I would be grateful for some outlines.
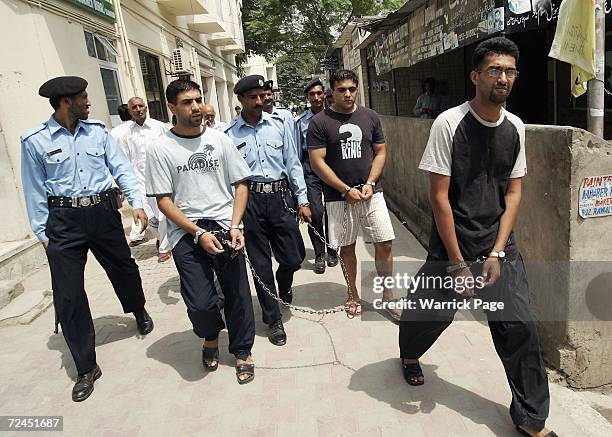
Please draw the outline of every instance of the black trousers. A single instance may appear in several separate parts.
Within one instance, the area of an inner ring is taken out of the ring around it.
[[[320,178],[313,172],[310,165],[310,162],[307,158],[302,164],[306,183],[308,200],[312,214],[312,225],[320,235],[327,239],[327,218],[323,201],[323,190],[324,184]],[[326,245],[315,233],[310,226],[308,229],[309,236],[315,252],[315,256],[317,257],[325,253],[326,249]],[[331,256],[336,256],[336,251],[327,246],[327,253]]]
[[[208,340],[214,340],[225,327],[219,307],[218,292],[214,283],[215,273],[225,299],[224,310],[229,336],[229,352],[239,358],[244,359],[250,354],[255,334],[253,308],[243,252],[231,258],[229,251],[216,255],[209,254],[200,246],[193,245],[193,236],[186,234],[173,249],[174,260],[180,277],[181,291],[195,334]],[[215,221],[201,220],[197,223],[201,228],[212,231],[222,229]]]
[[[95,332],[84,284],[84,270],[89,249],[106,272],[121,303],[124,312],[128,313],[143,309],[145,301],[139,269],[131,255],[125,236],[119,212],[112,209],[108,201],[93,206],[80,208],[64,208],[50,207],[46,229],[46,234],[49,239],[49,244],[46,252],[51,272],[54,302],[64,337],[72,355],[79,375],[94,368],[96,364],[95,341]]]
[[[547,376],[541,354],[537,330],[530,306],[530,294],[523,262],[520,255],[513,261],[502,263],[500,277],[494,286],[483,290],[482,300],[505,303],[503,311],[486,312],[489,327],[496,351],[502,362],[509,384],[512,395],[510,414],[515,424],[525,426],[534,430],[542,430],[548,416],[550,399]],[[400,324],[399,341],[402,358],[418,359],[428,350],[447,327],[451,324],[456,312],[450,309],[438,311],[405,310]],[[434,299],[439,302],[451,300],[459,295],[451,295],[441,290],[421,289],[407,298],[415,302],[422,298]],[[439,262],[428,261],[416,275],[434,276],[441,274]],[[479,270],[473,269],[474,276],[481,275],[482,266]]]
[[[292,209],[296,209],[296,203],[288,190],[284,190],[274,193],[262,193],[250,192],[247,209],[243,218],[247,254],[256,272],[269,290],[276,294],[276,289],[272,267],[271,252],[279,264],[276,274],[278,289],[284,292],[289,290],[292,286],[294,273],[300,269],[301,264],[305,257],[305,248],[295,216],[285,209],[285,204]],[[279,305],[261,286],[258,281],[254,280],[259,302],[262,309],[263,322],[269,324],[281,318]]]

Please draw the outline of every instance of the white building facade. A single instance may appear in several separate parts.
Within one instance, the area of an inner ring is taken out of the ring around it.
[[[50,78],[63,75],[81,76],[89,82],[88,93],[92,102],[91,118],[102,120],[109,128],[120,123],[116,108],[133,96],[143,97],[147,101],[151,117],[167,122],[171,119],[165,98],[165,86],[178,77],[192,79],[201,85],[205,101],[216,109],[219,119],[224,122],[231,120],[235,103],[233,88],[238,79],[234,55],[245,52],[241,16],[241,0],[0,0],[0,36],[2,40],[0,71],[0,182],[4,184],[0,194],[0,203],[12,207],[0,209],[0,280],[21,276],[19,270],[5,265],[9,259],[29,250],[37,243],[32,237],[24,204],[20,173],[20,134],[50,117],[53,108],[37,94],[39,86]]]

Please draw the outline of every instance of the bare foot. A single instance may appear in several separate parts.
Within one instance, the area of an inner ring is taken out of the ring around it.
[[[170,260],[171,256],[172,256],[171,252],[165,252],[163,253],[158,253],[158,262],[160,263],[164,263]]]

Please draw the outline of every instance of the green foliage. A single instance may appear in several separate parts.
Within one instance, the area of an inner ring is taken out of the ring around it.
[[[284,94],[284,98],[294,102],[296,85],[290,81],[296,80],[305,84],[306,78],[318,73],[317,59],[323,56],[338,34],[352,17],[371,15],[393,11],[400,7],[406,0],[243,0],[242,14],[246,51],[264,56],[269,60],[276,60],[279,85]]]

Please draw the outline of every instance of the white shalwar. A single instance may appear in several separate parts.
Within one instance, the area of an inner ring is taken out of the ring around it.
[[[149,220],[149,226],[157,231],[157,237],[160,242],[159,253],[171,252],[171,248],[168,242],[166,232],[167,228],[166,217],[159,211],[155,198],[146,198],[145,189],[146,151],[150,144],[166,133],[168,129],[165,124],[157,120],[147,117],[142,126],[133,121],[128,121],[112,129],[111,134],[122,148],[133,166],[139,185],[145,212]],[[139,224],[133,224],[129,235],[130,241],[139,241],[144,239],[144,235]]]

